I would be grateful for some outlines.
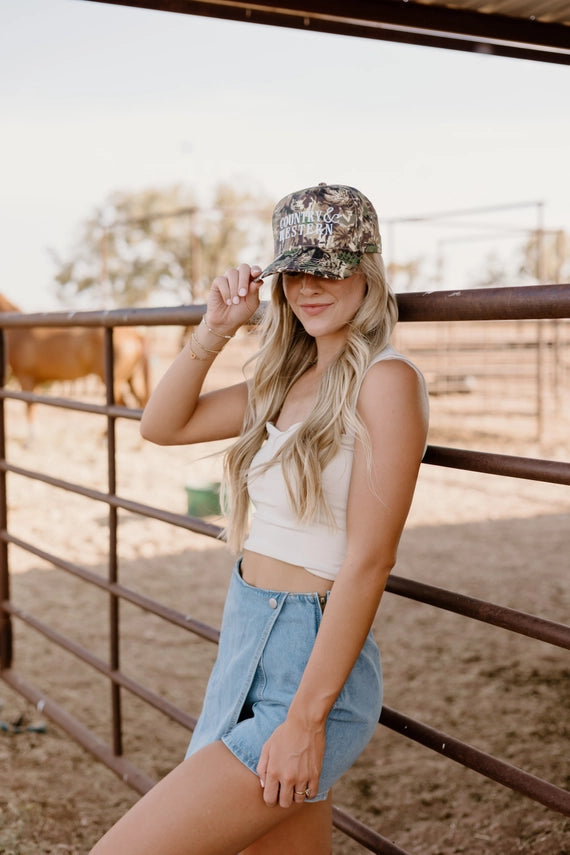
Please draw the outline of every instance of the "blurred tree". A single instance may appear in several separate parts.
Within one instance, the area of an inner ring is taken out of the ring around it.
[[[182,185],[136,192],[118,191],[111,194],[81,226],[79,238],[68,260],[51,251],[58,271],[55,277],[57,295],[66,305],[82,300],[124,307],[147,304],[153,294],[170,294],[185,304],[203,299],[212,277],[242,260],[262,261],[270,255],[272,202],[226,184],[220,184],[215,189],[211,206],[201,207],[193,190]]]
[[[492,251],[486,255],[484,262],[485,266],[481,272],[474,272],[471,277],[469,287],[474,288],[484,288],[503,287],[510,284],[513,284],[510,276],[504,261],[496,251]]]
[[[519,245],[515,252],[515,257],[508,262],[495,251],[488,254],[484,259],[485,267],[473,274],[469,287],[476,288],[499,287],[520,284],[534,285],[541,283],[557,284],[570,281],[570,240],[563,230],[551,231],[544,231],[532,231],[525,242]]]
[[[533,284],[540,283],[557,284],[570,281],[570,238],[562,229],[557,231],[534,231],[522,247],[519,273],[529,278]]]
[[[392,261],[387,265],[387,274],[391,285],[395,291],[413,291],[420,275],[423,262],[423,257],[419,257],[409,260],[408,262],[400,263]]]

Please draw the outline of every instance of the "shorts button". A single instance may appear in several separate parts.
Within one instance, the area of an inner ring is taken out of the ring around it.
[[[277,600],[273,597],[272,596],[269,600],[269,606],[273,609],[277,608],[278,602],[277,604]]]

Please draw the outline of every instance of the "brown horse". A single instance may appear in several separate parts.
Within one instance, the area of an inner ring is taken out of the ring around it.
[[[30,328],[16,327],[5,329],[7,363],[22,389],[31,392],[40,384],[56,381],[74,380],[92,374],[105,381],[104,330],[96,327],[69,328],[43,327]],[[114,394],[116,403],[126,405],[125,391],[128,387],[139,405],[144,406],[149,396],[149,363],[145,336],[135,329],[119,326],[114,332]],[[20,312],[21,310],[0,294],[0,312]],[[28,403],[28,422],[30,429],[32,422],[32,406]],[[140,384],[134,383],[138,376]]]

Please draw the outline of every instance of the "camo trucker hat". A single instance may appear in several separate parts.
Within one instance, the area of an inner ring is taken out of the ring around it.
[[[297,191],[285,197],[277,203],[272,218],[275,258],[262,272],[261,278],[274,273],[303,271],[320,277],[339,280],[347,278],[357,270],[363,253],[381,253],[381,240],[376,212],[370,200],[356,189],[345,185],[330,185],[322,184]]]

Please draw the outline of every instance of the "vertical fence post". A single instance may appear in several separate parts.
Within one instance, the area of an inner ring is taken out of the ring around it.
[[[537,319],[537,350],[536,361],[537,405],[537,438],[539,445],[543,446],[545,439],[545,373],[544,369],[545,345],[545,320]],[[547,277],[546,270],[546,250],[544,226],[544,203],[540,202],[537,207],[536,251],[537,255],[537,267],[536,271],[537,285],[544,285]]]
[[[10,600],[10,582],[8,560],[8,549],[7,542],[2,538],[0,542],[0,671],[10,668],[12,662],[13,644],[11,615],[4,610],[3,603]],[[0,467],[0,531],[4,533],[7,529],[7,499],[6,490],[7,486],[6,471]],[[0,460],[5,461],[5,403],[4,398],[0,398]],[[4,386],[5,378],[5,330],[0,327],[0,377],[1,385]]]
[[[115,594],[110,594],[109,610],[110,654],[110,666],[113,671],[119,671],[120,657],[119,599]],[[114,360],[113,327],[106,327],[104,333],[106,400],[107,405],[111,406],[115,403],[114,386]],[[114,416],[107,415],[107,424],[108,493],[116,496],[116,421]],[[116,507],[109,505],[109,542],[108,575],[109,583],[116,583],[118,578],[117,531],[118,512]],[[122,755],[122,723],[120,686],[112,681],[111,688],[113,750],[115,755]]]
[[[541,448],[545,438],[545,382],[546,378],[544,368],[545,343],[544,340],[544,322],[541,320],[536,320],[536,401],[537,421],[536,438]]]

